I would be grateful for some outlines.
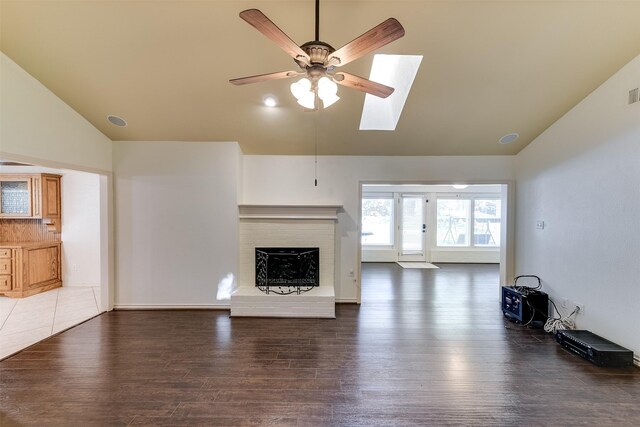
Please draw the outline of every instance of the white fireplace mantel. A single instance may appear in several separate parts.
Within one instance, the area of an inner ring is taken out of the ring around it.
[[[239,214],[239,248],[238,287],[231,297],[231,316],[284,317],[302,317],[335,318],[335,262],[336,244],[335,231],[340,205],[254,205],[244,204],[238,206]],[[255,286],[255,251],[257,247],[318,247],[320,260],[319,286],[301,294],[280,295],[272,293],[268,294],[263,293]]]
[[[337,215],[339,211],[344,206],[340,205],[257,205],[243,204],[238,206],[239,210],[239,219],[298,219],[302,220],[309,219],[328,219],[337,220]]]

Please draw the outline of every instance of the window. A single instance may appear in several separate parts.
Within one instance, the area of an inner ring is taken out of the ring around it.
[[[474,199],[474,246],[495,247],[500,246],[501,216],[501,200],[489,199]]]
[[[375,198],[365,197],[362,201],[362,228],[361,243],[364,245],[369,245],[380,246],[385,245],[392,246],[394,241],[393,231],[394,217],[394,198],[390,196],[388,197],[379,197]]]
[[[437,246],[442,247],[499,247],[501,235],[501,200],[485,197],[478,197],[468,196],[468,198],[460,198],[452,199],[442,198],[437,200]]]
[[[452,199],[437,199],[437,246],[469,246],[469,234],[470,200]]]

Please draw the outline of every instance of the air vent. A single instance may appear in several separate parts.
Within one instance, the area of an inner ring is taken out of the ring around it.
[[[628,104],[632,104],[638,102],[639,100],[639,88],[636,88],[629,91],[629,93]]]

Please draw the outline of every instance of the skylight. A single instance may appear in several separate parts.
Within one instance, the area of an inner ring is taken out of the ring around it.
[[[419,55],[397,55],[375,54],[369,79],[395,88],[394,92],[388,97],[384,99],[368,94],[366,94],[359,130],[386,130],[391,131],[395,130],[413,82],[423,57]]]

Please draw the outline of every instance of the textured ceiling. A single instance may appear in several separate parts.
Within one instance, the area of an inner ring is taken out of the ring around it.
[[[640,52],[640,1],[321,1],[320,38],[337,48],[389,17],[396,17],[406,29],[405,37],[382,48],[380,53],[425,55],[395,132],[358,130],[365,94],[340,87],[341,101],[319,113],[304,113],[290,94],[287,80],[237,87],[227,83],[230,78],[293,69],[292,59],[237,16],[246,8],[259,8],[299,44],[313,39],[314,0],[280,1],[0,1],[0,49],[113,140],[238,141],[246,154],[312,154],[317,136],[319,154],[380,155],[488,155],[516,153]],[[344,67],[344,71],[368,77],[372,53]],[[130,123],[126,128],[116,128],[105,119],[108,114],[120,115]],[[509,132],[520,132],[520,139],[509,145],[499,145],[496,140]],[[269,109],[261,105],[265,94],[277,95],[280,107]]]

